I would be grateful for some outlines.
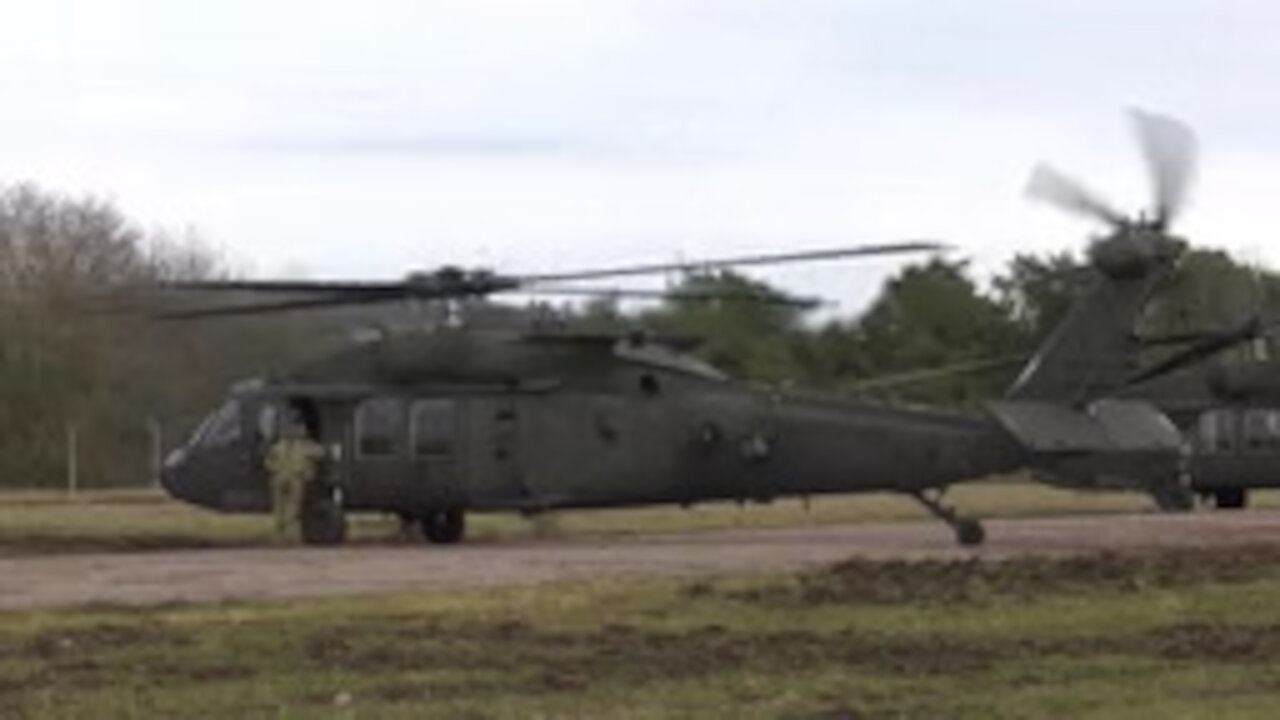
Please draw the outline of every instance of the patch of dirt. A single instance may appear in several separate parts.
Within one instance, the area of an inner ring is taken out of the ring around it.
[[[847,633],[836,634],[795,631],[758,634],[736,633],[715,625],[682,632],[659,631],[614,624],[593,632],[543,630],[519,621],[457,626],[421,625],[380,638],[367,634],[358,641],[328,636],[312,638],[305,651],[310,660],[330,670],[370,672],[415,671],[442,669],[491,671],[509,674],[513,682],[518,678],[532,690],[559,691],[581,690],[603,675],[623,676],[636,681],[654,681],[706,675],[727,666],[757,665],[790,667],[832,662],[909,675],[964,672],[985,668],[1001,654],[984,645],[937,638],[916,642]]]
[[[464,687],[393,684],[375,691],[380,696],[393,701],[476,695],[476,683],[490,683],[532,694],[581,692],[597,682],[644,684],[709,676],[730,668],[789,671],[805,667],[846,668],[851,672],[916,677],[928,675],[966,676],[1029,657],[1061,656],[1075,658],[1121,655],[1194,663],[1280,663],[1280,626],[1253,627],[1188,623],[1141,633],[1053,638],[1007,638],[901,637],[854,631],[832,632],[792,631],[763,633],[736,631],[713,625],[678,632],[616,624],[593,631],[546,630],[523,622],[447,625],[427,620],[393,632],[385,628],[339,639],[325,633],[312,638],[306,650],[309,661],[330,670],[365,674],[455,671],[474,679]]]
[[[710,624],[680,631],[618,623],[590,630],[547,629],[524,621],[453,622],[440,618],[387,616],[364,623],[340,622],[313,630],[286,655],[276,659],[303,673],[353,674],[380,681],[359,691],[384,702],[418,703],[514,692],[542,695],[576,694],[602,683],[643,686],[712,676],[729,668],[784,673],[806,668],[840,669],[852,675],[974,677],[993,668],[1015,668],[1024,658],[1057,656],[1079,659],[1123,655],[1194,664],[1247,663],[1270,666],[1280,662],[1280,625],[1247,626],[1186,623],[1144,632],[1056,637],[995,637],[901,636],[851,630],[828,632],[800,630],[762,632]],[[0,675],[0,708],[42,688],[99,686],[119,680],[122,662],[133,673],[176,686],[239,680],[258,672],[251,660],[241,667],[235,653],[211,659],[180,634],[140,623],[136,626],[104,625],[73,632],[43,633],[9,650],[5,660],[22,676]],[[315,705],[334,705],[343,694],[339,689],[306,697]],[[243,637],[256,636],[267,628],[244,626],[223,639],[234,646]],[[856,711],[831,697],[829,718]],[[440,681],[424,682],[416,674],[435,675],[441,670]],[[71,647],[60,640],[74,638]]]
[[[104,650],[116,650],[139,647],[158,647],[171,648],[191,645],[192,639],[186,634],[164,627],[139,623],[105,623],[79,628],[71,628],[39,633],[25,643],[22,651],[46,660],[65,659],[70,661],[85,662]]]
[[[1013,557],[989,562],[975,558],[948,560],[883,561],[855,558],[800,573],[793,578],[767,587],[728,593],[735,599],[772,604],[805,605],[845,603],[899,604],[903,603],[936,604],[979,601],[995,597],[1029,598],[1051,594],[1090,592],[1136,592],[1146,589],[1205,584],[1239,583],[1280,577],[1280,546],[1250,545],[1230,548],[1195,548],[1124,553],[1108,552],[1062,557]],[[692,583],[684,589],[687,596],[696,597],[710,593],[705,583]]]
[[[826,565],[838,569],[809,581],[812,600],[869,597],[892,603],[907,597],[981,596],[984,587],[1055,587],[1073,572],[1079,581],[1119,585],[1133,578],[1127,555],[1178,550],[1191,553],[1182,565],[1157,564],[1142,571],[1157,584],[1165,571],[1182,578],[1199,571],[1206,580],[1254,571],[1232,559],[1246,545],[1280,544],[1280,511],[1252,511],[1240,513],[1193,513],[1181,515],[1120,515],[994,520],[988,523],[988,543],[980,549],[958,548],[947,529],[935,521],[643,535],[623,537],[531,539],[440,547],[364,545],[341,548],[266,547],[17,557],[0,556],[0,609],[82,606],[154,606],[167,604],[314,597],[450,588],[503,587],[612,576],[660,576],[711,577],[720,574],[803,571]],[[1220,548],[1212,561],[1229,563],[1226,570],[1192,568],[1205,548]],[[1069,556],[1092,556],[1078,571],[1047,561]],[[986,563],[1029,558],[1041,558],[987,574]],[[690,594],[706,591],[708,586],[691,585]],[[873,590],[860,590],[857,585],[869,582]]]
[[[1187,623],[1131,636],[1124,636],[1102,639],[1068,651],[1093,653],[1099,651],[1109,651],[1127,654],[1143,655],[1171,660],[1246,663],[1273,663],[1280,659],[1280,626],[1251,626],[1213,625],[1201,623]]]

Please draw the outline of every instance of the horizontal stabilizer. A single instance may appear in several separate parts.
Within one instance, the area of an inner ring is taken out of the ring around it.
[[[1149,402],[1109,399],[1096,401],[1081,409],[1046,402],[1002,400],[989,403],[988,409],[1000,424],[1030,451],[1044,453],[1110,452],[1177,452],[1181,446],[1181,436],[1176,426]]]

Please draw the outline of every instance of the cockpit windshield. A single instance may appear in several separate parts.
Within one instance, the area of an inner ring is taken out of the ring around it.
[[[219,446],[231,444],[240,438],[241,431],[240,404],[237,400],[230,400],[210,415],[198,426],[191,439],[190,444],[204,446]]]

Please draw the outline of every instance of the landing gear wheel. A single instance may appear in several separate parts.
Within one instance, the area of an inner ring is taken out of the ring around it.
[[[324,546],[341,545],[346,539],[347,527],[340,494],[331,488],[316,487],[313,489],[309,488],[304,499],[302,512],[299,519],[302,539],[305,544],[310,545]]]
[[[975,520],[969,519],[959,519],[954,527],[957,540],[960,545],[968,547],[981,545],[985,539],[985,530],[981,523]]]
[[[466,526],[465,521],[465,514],[459,510],[427,513],[420,521],[423,533],[427,540],[435,544],[453,544],[459,542],[465,535]]]
[[[970,547],[981,545],[985,540],[985,530],[978,520],[962,517],[951,507],[941,501],[942,490],[932,494],[925,491],[911,491],[910,494],[933,515],[947,524],[954,531],[958,543],[963,546]]]
[[[1236,510],[1246,508],[1248,499],[1246,489],[1237,487],[1218,488],[1213,493],[1216,508],[1227,510]]]

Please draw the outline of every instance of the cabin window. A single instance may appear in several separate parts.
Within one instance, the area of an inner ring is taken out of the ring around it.
[[[382,457],[394,455],[396,451],[395,439],[402,424],[400,402],[393,398],[377,398],[364,401],[357,409],[355,416],[355,426],[358,457]]]
[[[1253,361],[1263,363],[1267,362],[1271,360],[1271,349],[1267,337],[1258,337],[1253,340],[1249,347],[1249,356]]]
[[[1265,411],[1266,419],[1266,430],[1268,438],[1268,444],[1273,447],[1280,447],[1280,410],[1273,409]]]
[[[233,400],[223,405],[206,419],[197,430],[194,436],[196,444],[207,446],[222,446],[229,445],[237,441],[241,435],[240,402]]]
[[[456,442],[457,426],[457,402],[451,399],[435,398],[418,400],[412,405],[411,420],[411,434],[414,457],[432,457],[452,454]]]
[[[1249,421],[1249,417],[1231,409],[1219,409],[1206,412],[1201,415],[1198,424],[1198,433],[1199,447],[1206,452],[1227,453],[1232,452],[1238,447],[1252,447],[1254,434],[1266,431],[1265,424],[1261,426]]]
[[[1236,447],[1237,418],[1236,413],[1230,410],[1219,410],[1211,412],[1209,416],[1215,427],[1215,442],[1213,449],[1219,452],[1230,452]]]
[[[1218,428],[1214,413],[1208,412],[1201,415],[1198,420],[1198,430],[1197,434],[1199,448],[1205,450],[1212,451],[1217,449],[1218,441]]]
[[[1251,450],[1261,450],[1268,446],[1270,441],[1270,431],[1269,412],[1262,410],[1249,410],[1244,417],[1244,437],[1247,447]]]

